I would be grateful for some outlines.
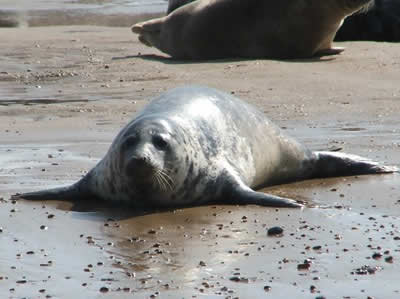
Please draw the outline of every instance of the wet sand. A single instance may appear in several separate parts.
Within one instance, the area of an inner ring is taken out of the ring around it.
[[[54,202],[12,202],[9,198],[11,194],[71,183],[78,179],[102,157],[119,129],[153,97],[170,88],[185,84],[203,84],[230,92],[258,106],[275,122],[313,149],[343,148],[343,152],[358,154],[389,164],[400,165],[399,106],[400,94],[400,53],[398,44],[363,42],[337,43],[348,48],[342,55],[318,59],[290,61],[248,60],[227,60],[185,63],[171,60],[156,50],[142,46],[127,28],[79,26],[0,29],[0,208],[0,298],[72,298],[125,297],[206,298],[318,298],[395,298],[399,296],[398,274],[400,270],[400,215],[399,174],[340,178],[308,181],[269,188],[268,192],[305,200],[320,207],[301,210],[227,206],[210,206],[158,212],[133,211],[92,202],[77,204]],[[267,237],[267,228],[280,225],[285,231],[282,237]]]

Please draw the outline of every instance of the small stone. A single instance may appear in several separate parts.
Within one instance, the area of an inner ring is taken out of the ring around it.
[[[305,263],[301,264],[298,264],[297,267],[298,270],[309,270],[311,266],[311,264],[309,263]]]
[[[282,235],[284,230],[280,227],[276,226],[274,227],[272,227],[268,229],[267,234],[269,236],[280,236]]]
[[[389,263],[393,263],[393,257],[391,256],[387,256],[389,257],[385,257],[385,262]]]
[[[383,256],[382,253],[374,253],[372,256],[372,258],[377,260],[381,258]]]
[[[237,276],[234,276],[229,279],[234,282],[239,282],[248,283],[249,281],[249,279],[247,278],[245,278]]]

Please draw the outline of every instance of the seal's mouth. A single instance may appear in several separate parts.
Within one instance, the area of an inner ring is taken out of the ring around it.
[[[142,184],[142,187],[147,187],[153,187],[162,191],[173,190],[174,182],[170,175],[170,173],[167,169],[163,169],[158,167],[152,163],[148,158],[144,157],[137,158],[135,157],[130,159],[125,168],[125,174],[136,183]]]
[[[125,174],[129,177],[137,179],[135,180],[144,181],[150,181],[154,174],[157,168],[153,166],[150,160],[146,157],[134,157],[130,159],[126,165],[125,170]]]

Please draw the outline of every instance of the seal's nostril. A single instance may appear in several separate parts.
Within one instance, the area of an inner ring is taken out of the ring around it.
[[[145,156],[146,157],[141,157],[137,159],[136,163],[139,165],[144,166],[149,165],[147,166],[151,166],[150,163],[151,165],[151,161],[149,157]]]
[[[126,165],[125,170],[126,175],[131,176],[135,176],[135,177],[139,176],[143,174],[152,173],[150,172],[154,169],[151,163],[150,158],[145,156],[140,156],[142,157],[134,157],[130,159]]]

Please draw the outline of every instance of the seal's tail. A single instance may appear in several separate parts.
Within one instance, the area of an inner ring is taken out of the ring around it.
[[[144,22],[138,23],[132,26],[131,29],[133,33],[139,34],[139,40],[144,44],[150,47],[154,47],[159,48],[160,42],[160,36],[162,25],[164,21],[164,18],[159,18],[151,20]]]
[[[321,151],[315,152],[317,159],[315,169],[312,177],[315,178],[331,177],[356,175],[369,174],[390,173],[399,172],[399,168],[395,166],[389,166],[381,165],[371,160],[355,155],[348,154],[336,152],[330,152]]]

